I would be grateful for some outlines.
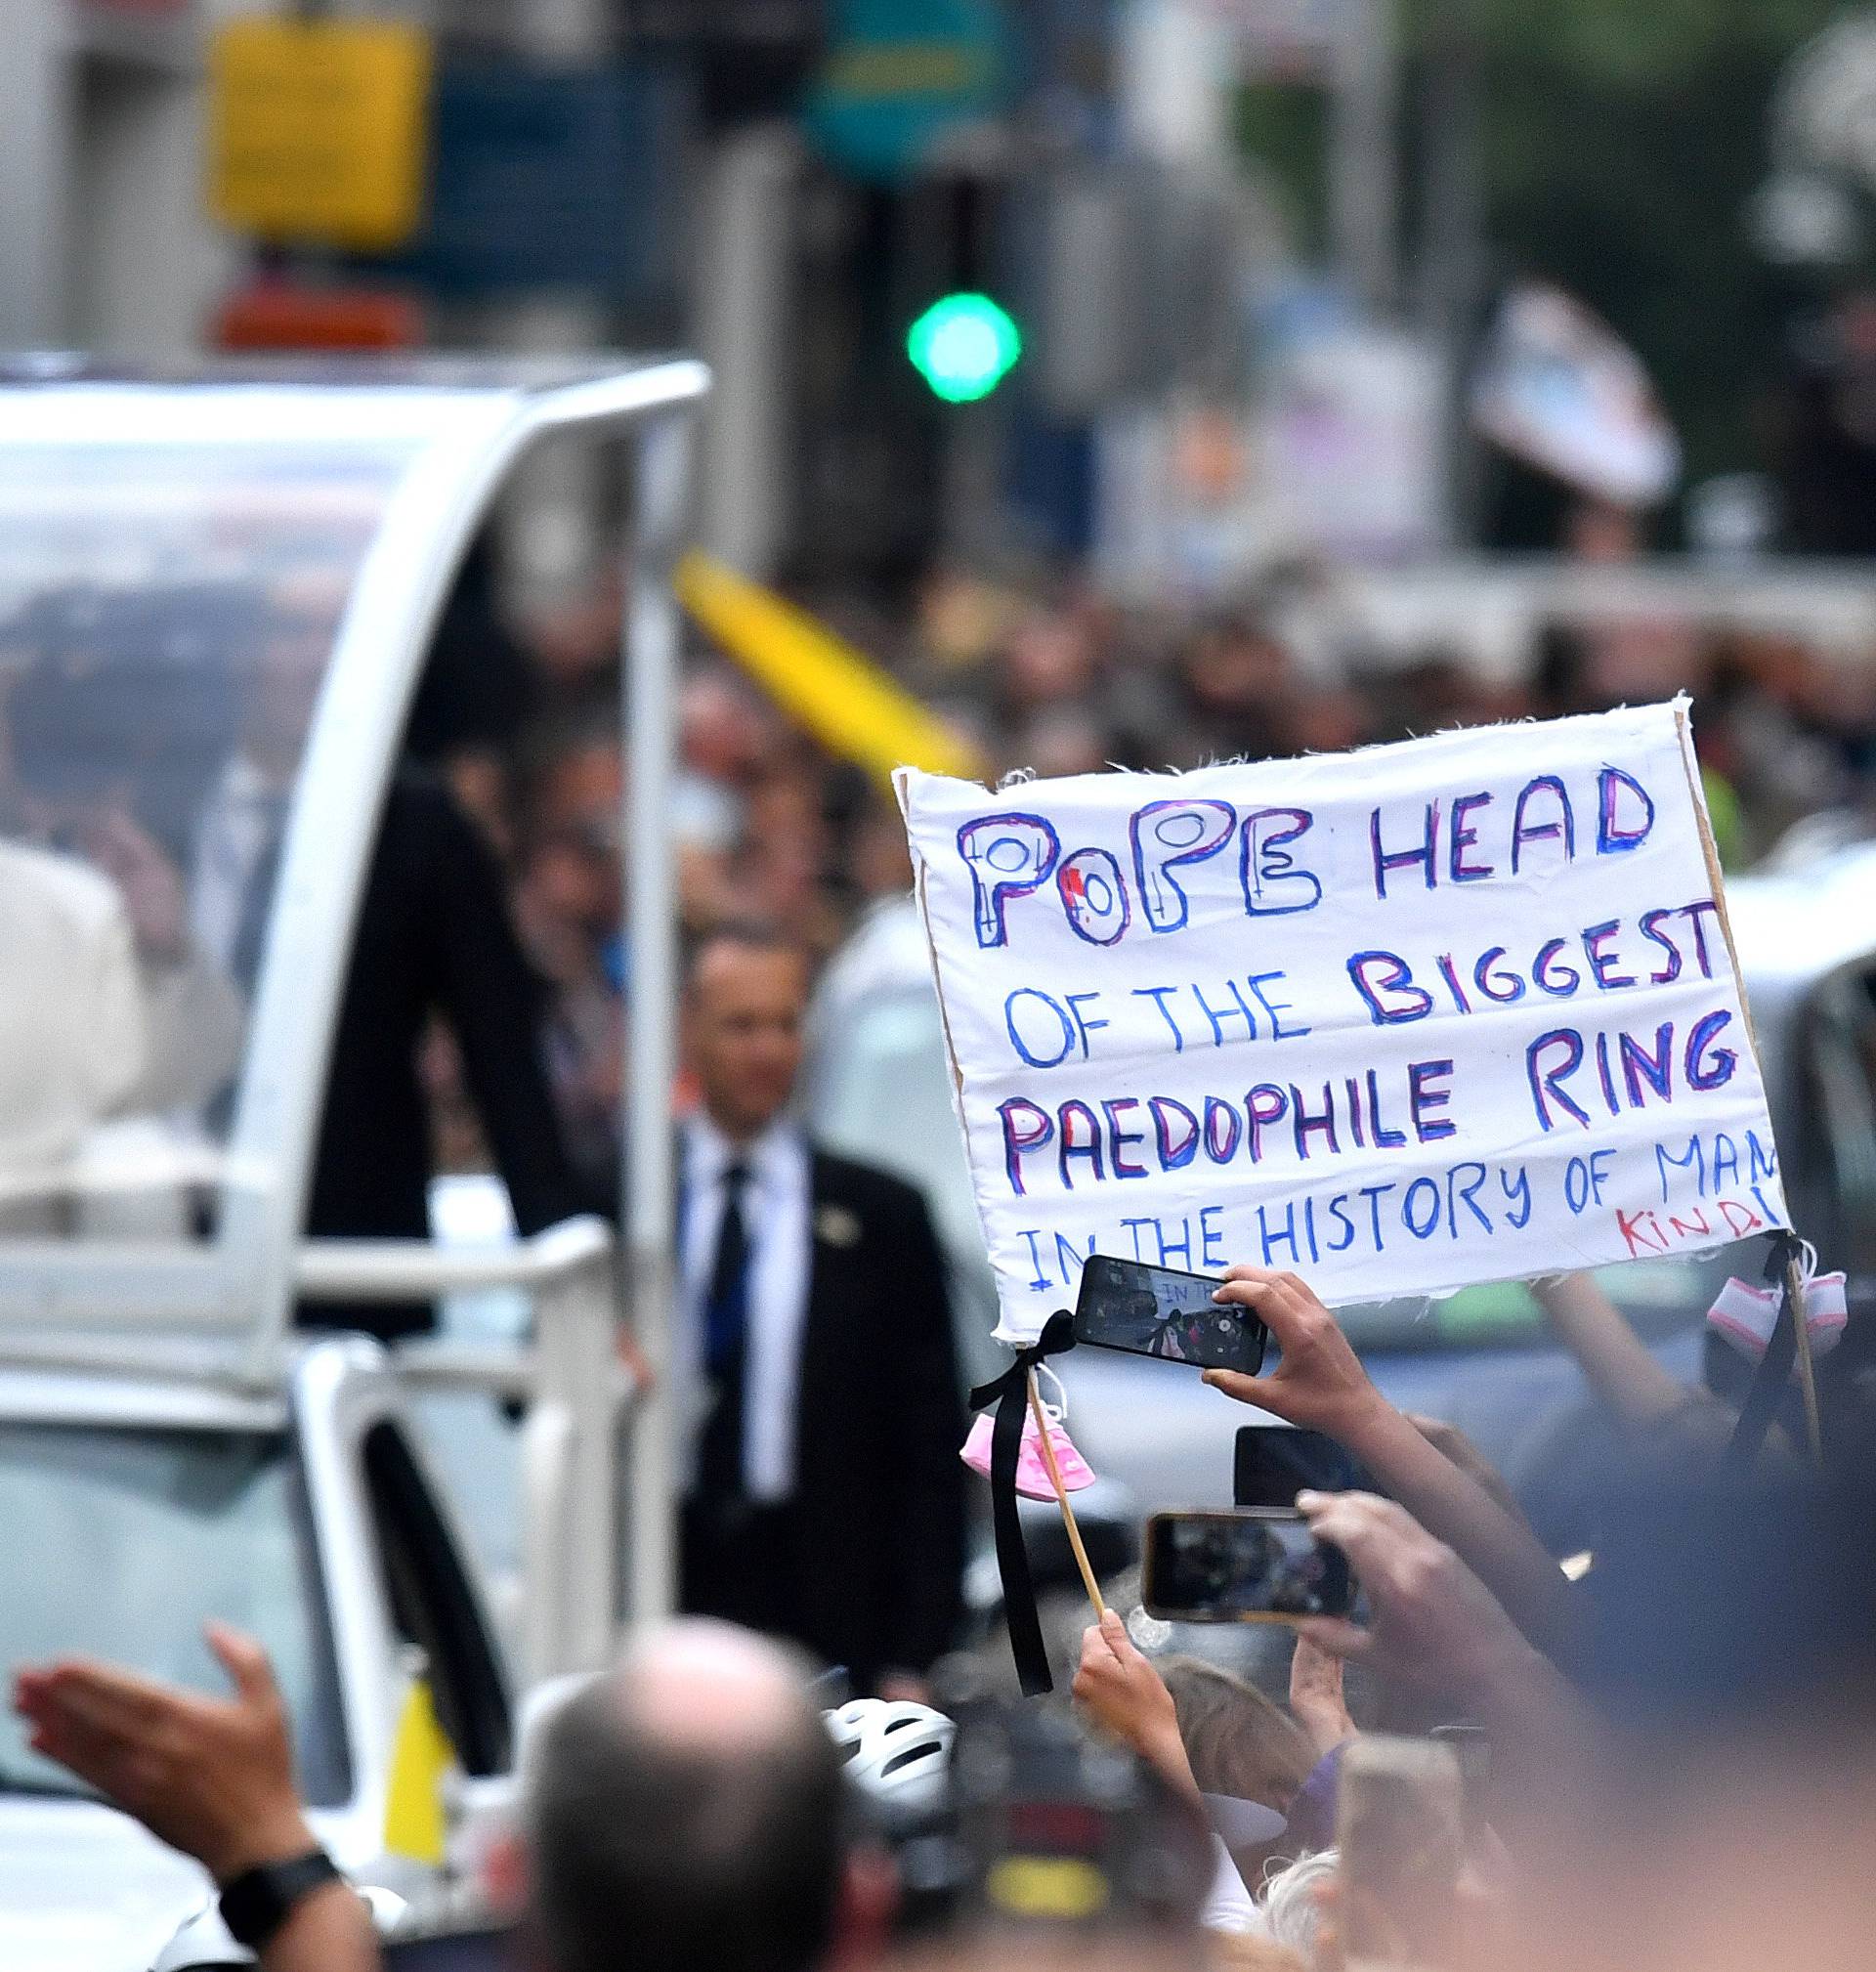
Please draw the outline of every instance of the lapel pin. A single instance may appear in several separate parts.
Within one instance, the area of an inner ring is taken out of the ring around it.
[[[830,1246],[848,1249],[858,1243],[862,1230],[858,1217],[845,1206],[831,1204],[820,1207],[814,1217],[814,1230],[817,1238]]]

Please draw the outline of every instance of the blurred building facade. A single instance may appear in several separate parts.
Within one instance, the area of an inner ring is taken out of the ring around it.
[[[145,360],[206,348],[398,342],[517,349],[684,340],[712,360],[719,379],[705,442],[699,523],[704,542],[751,574],[897,580],[944,551],[1190,560],[1197,568],[1270,523],[1243,486],[1261,437],[1242,416],[1258,313],[1290,264],[1285,225],[1232,134],[1231,97],[1249,63],[1318,76],[1333,109],[1331,328],[1309,327],[1317,351],[1391,319],[1398,291],[1394,92],[1386,0],[1239,10],[1185,0],[398,0],[376,7],[256,8],[246,0],[0,0],[15,87],[0,170],[0,343]],[[424,222],[415,236],[371,253],[311,226],[271,237],[216,221],[214,51],[225,28],[271,12],[279,20],[410,24],[424,34],[430,67]],[[989,292],[1019,327],[1024,357],[1008,384],[981,403],[939,403],[906,361],[906,325],[948,290]],[[575,572],[591,553],[579,521],[605,498],[576,459],[540,466],[522,505],[529,562]]]
[[[169,355],[198,347],[205,320],[238,260],[238,248],[210,223],[202,197],[203,50],[216,0],[0,0],[0,44],[7,54],[8,113],[0,130],[0,341],[13,349],[81,347],[130,359]]]

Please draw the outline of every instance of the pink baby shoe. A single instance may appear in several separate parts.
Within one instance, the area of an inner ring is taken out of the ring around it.
[[[1025,1498],[1051,1502],[1056,1496],[1042,1453],[1034,1410],[1026,1410],[1015,1479],[1016,1491]],[[1050,1442],[1065,1492],[1077,1492],[1092,1485],[1096,1477],[1068,1436],[1062,1421],[1064,1407],[1045,1404]],[[959,1456],[968,1467],[987,1478],[991,1475],[994,1416],[986,1411],[975,1418]]]

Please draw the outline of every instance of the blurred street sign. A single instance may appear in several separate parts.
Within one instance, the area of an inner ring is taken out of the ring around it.
[[[994,116],[1002,106],[1009,67],[1004,20],[996,0],[836,0],[828,54],[807,109],[809,129],[830,160],[858,176],[891,184],[917,172],[939,141],[959,127]]]
[[[421,347],[426,339],[423,312],[411,296],[362,287],[317,287],[273,276],[256,279],[226,297],[215,314],[213,345],[221,350],[256,352],[382,351]]]
[[[393,248],[410,237],[421,216],[430,45],[423,31],[401,23],[248,17],[218,27],[210,47],[209,189],[211,208],[221,224],[267,240],[316,243],[365,250]]]
[[[441,291],[462,294],[555,289],[592,293],[634,302],[664,299],[676,284],[675,193],[687,124],[686,97],[673,72],[644,66],[548,70],[463,64],[441,67],[435,85],[429,212],[421,234],[386,266]]]

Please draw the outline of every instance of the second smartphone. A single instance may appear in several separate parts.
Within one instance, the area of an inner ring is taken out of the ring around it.
[[[1099,1255],[1088,1258],[1083,1272],[1072,1327],[1077,1342],[1211,1368],[1215,1367],[1256,1376],[1261,1367],[1268,1334],[1262,1322],[1240,1307],[1216,1305],[1212,1298],[1219,1279]]]
[[[1384,1492],[1363,1463],[1327,1435],[1304,1428],[1254,1425],[1241,1427],[1235,1436],[1234,1501],[1239,1508],[1294,1509],[1299,1490]]]
[[[1149,1614],[1166,1620],[1197,1622],[1281,1621],[1318,1615],[1344,1616],[1353,1603],[1353,1582],[1345,1557],[1336,1548],[1317,1540],[1306,1522],[1295,1512],[1248,1510],[1233,1512],[1162,1513],[1146,1521],[1143,1559],[1143,1603]]]

